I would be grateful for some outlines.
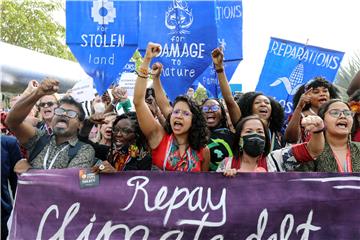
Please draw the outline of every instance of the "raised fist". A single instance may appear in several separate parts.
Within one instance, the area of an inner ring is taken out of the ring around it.
[[[56,93],[59,89],[59,82],[57,80],[51,79],[46,79],[42,81],[36,89],[40,95],[50,95]]]
[[[161,45],[156,43],[149,42],[147,46],[146,52],[145,54],[145,58],[147,58],[151,59],[159,55],[161,51]]]
[[[161,63],[157,62],[153,64],[152,67],[152,73],[154,78],[159,78],[162,70],[163,66]]]
[[[310,132],[314,132],[321,131],[323,128],[324,130],[324,123],[322,119],[318,116],[310,115],[302,119],[301,124],[305,129],[306,131]]]
[[[224,55],[222,50],[219,48],[217,48],[213,50],[211,56],[212,54],[212,59],[214,64],[217,69],[222,68],[223,66]]]

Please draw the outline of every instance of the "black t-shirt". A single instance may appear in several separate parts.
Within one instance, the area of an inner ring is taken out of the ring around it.
[[[233,144],[235,135],[227,128],[217,128],[219,129],[212,130],[211,133],[211,137],[207,145],[210,151],[210,171],[216,171],[219,164],[225,157],[233,156],[232,149]]]

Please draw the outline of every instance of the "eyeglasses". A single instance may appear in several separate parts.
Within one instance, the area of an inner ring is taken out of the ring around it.
[[[133,129],[129,128],[116,127],[113,129],[113,133],[116,133],[129,134],[134,132]]]
[[[55,115],[61,116],[65,116],[64,115],[70,118],[74,118],[78,116],[78,113],[76,111],[63,109],[64,108],[56,108],[54,111]]]
[[[215,112],[219,110],[220,110],[220,106],[216,105],[213,105],[209,106],[204,106],[202,107],[202,111],[206,113],[206,112],[210,112],[210,110],[213,112]]]
[[[337,118],[339,118],[341,114],[341,113],[346,117],[353,117],[354,115],[354,113],[352,111],[348,110],[343,110],[333,109],[329,111],[329,113],[332,117]]]
[[[54,102],[40,102],[38,106],[41,107],[45,107],[47,105],[49,107],[51,107],[57,103]]]
[[[188,111],[184,110],[177,109],[172,111],[172,115],[177,116],[175,117],[179,117],[181,115],[185,117],[189,117],[192,116],[192,113]]]

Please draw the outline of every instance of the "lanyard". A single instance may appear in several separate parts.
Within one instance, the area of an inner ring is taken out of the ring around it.
[[[171,151],[171,147],[173,143],[173,135],[171,135],[169,140],[167,144],[166,152],[167,152],[165,156],[165,158],[163,162],[163,171],[166,171],[166,164]],[[188,160],[189,162],[189,158],[190,160],[192,156],[191,157],[191,152],[189,146],[187,151],[186,151],[188,156]],[[188,171],[190,171],[190,168],[188,168]],[[182,159],[181,155],[180,158],[181,159]]]
[[[65,146],[59,151],[57,153],[52,159],[51,161],[48,169],[51,169],[53,165],[59,154],[69,146],[68,144]],[[47,163],[47,161],[49,157],[50,144],[49,146],[46,153],[44,157],[43,166],[43,167],[46,171],[47,167],[46,169]]]
[[[346,157],[346,163],[345,161],[344,168],[342,165],[340,161],[336,155],[334,151],[332,151],[336,161],[338,168],[339,172],[352,172],[352,167],[351,156],[350,147],[348,146]]]

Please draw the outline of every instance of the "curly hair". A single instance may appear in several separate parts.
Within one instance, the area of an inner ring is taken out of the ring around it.
[[[217,98],[206,98],[208,99],[204,99],[201,105],[201,107],[209,100],[215,100],[219,104],[221,111],[221,119],[218,125],[213,129],[222,128],[228,128],[227,114],[226,113],[225,108],[221,101]]]
[[[196,104],[195,102],[185,95],[181,95],[176,98],[173,104],[174,107],[178,102],[182,102],[186,103],[189,107],[192,114],[192,121],[190,129],[187,131],[189,132],[188,139],[190,147],[198,152],[201,148],[205,147],[209,139],[209,135],[210,133],[206,125],[206,121],[200,108]],[[173,131],[171,127],[170,122],[171,114],[169,114],[166,119],[166,123],[164,128],[167,134],[172,134]]]
[[[131,123],[134,130],[135,136],[135,142],[137,146],[139,149],[144,148],[142,149],[147,149],[147,142],[145,137],[138,123],[137,117],[135,112],[129,112],[117,116],[114,121],[112,127],[112,131],[113,133],[115,127],[118,122],[123,119],[129,119]],[[111,145],[108,159],[113,161],[113,150],[114,140],[115,142],[114,134],[112,133],[111,137]]]
[[[265,96],[266,97],[270,100],[271,108],[272,108],[271,113],[269,120],[269,129],[273,132],[280,132],[282,128],[284,121],[284,110],[280,103],[279,103],[271,97],[265,95],[261,92],[248,92],[244,94],[243,94],[240,99],[239,98],[238,104],[241,110],[242,116],[242,117],[246,117],[254,114],[252,111],[253,105],[255,98],[261,95]]]
[[[261,123],[263,127],[265,136],[265,146],[264,150],[263,155],[266,156],[269,154],[271,146],[270,138],[268,128],[260,118],[259,116],[255,115],[252,115],[242,118],[236,126],[236,131],[234,140],[232,148],[233,150],[234,155],[238,160],[240,157],[241,154],[242,156],[242,149],[240,149],[239,144],[239,143],[241,136],[241,132],[246,122],[250,120],[259,120]]]
[[[328,82],[325,78],[321,77],[316,77],[314,78],[303,85],[298,89],[293,98],[293,110],[295,109],[299,102],[302,94],[309,89],[312,88],[314,89],[319,87],[323,87],[328,89],[330,97],[330,99],[334,99],[339,98],[338,91],[338,90],[332,83]],[[311,103],[307,103],[303,109],[303,110],[307,110],[311,107]]]

